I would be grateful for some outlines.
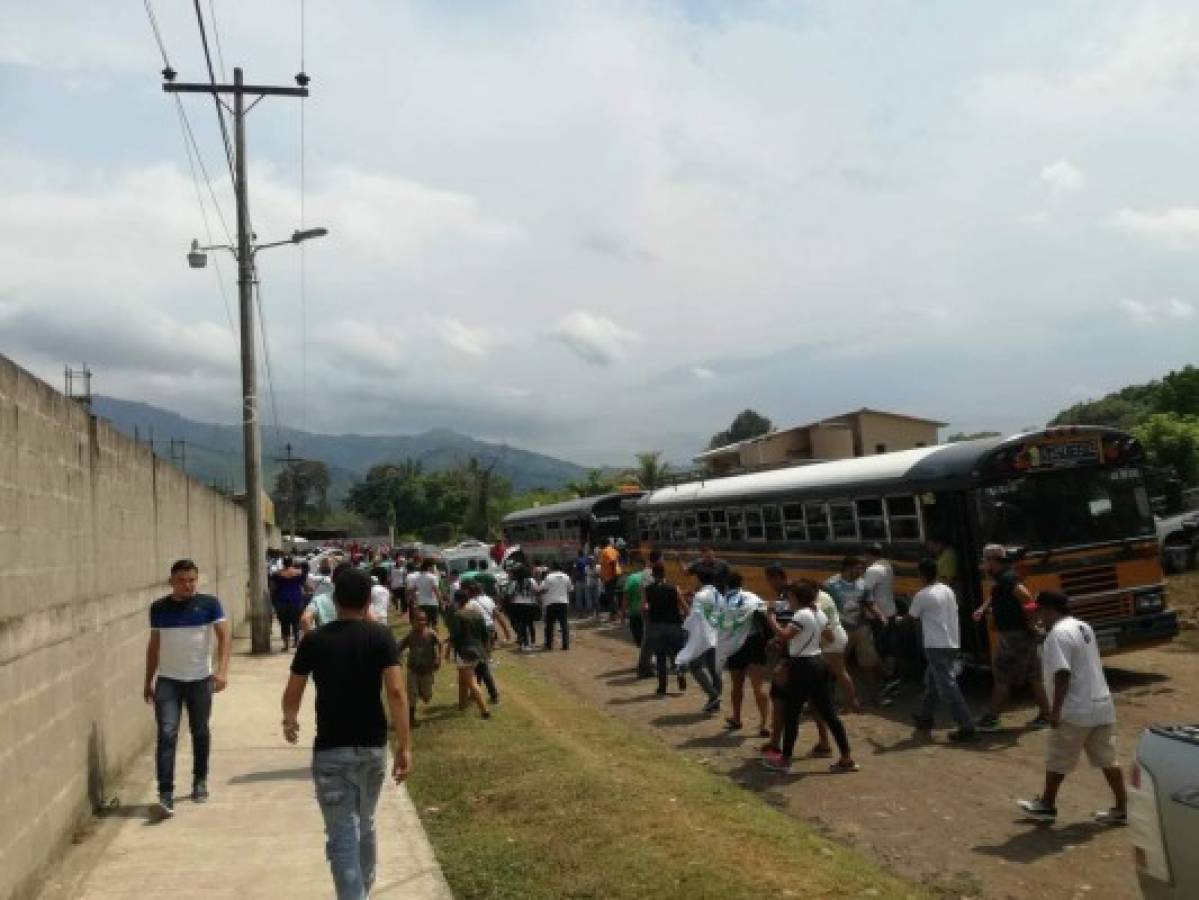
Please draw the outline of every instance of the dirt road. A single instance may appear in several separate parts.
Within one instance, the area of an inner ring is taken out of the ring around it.
[[[1020,819],[1014,800],[1038,793],[1042,779],[1045,732],[1020,728],[1034,713],[1027,705],[1006,717],[1007,730],[983,736],[978,743],[961,747],[945,744],[947,721],[940,721],[932,739],[915,734],[910,724],[919,689],[908,686],[895,706],[845,718],[861,773],[831,776],[824,760],[802,760],[785,777],[765,771],[759,761],[755,714],[746,708],[746,730],[731,735],[721,729],[728,710],[727,685],[722,715],[701,714],[702,696],[693,682],[684,695],[672,683],[669,697],[656,697],[653,680],[638,680],[634,673],[635,650],[626,629],[577,625],[572,650],[521,656],[521,662],[552,677],[587,702],[629,720],[835,838],[865,851],[893,870],[956,897],[1017,898],[1100,898],[1114,900],[1138,897],[1127,831],[1092,825],[1090,813],[1108,805],[1110,795],[1099,773],[1082,765],[1063,787],[1056,826],[1036,826]],[[1121,759],[1125,764],[1142,728],[1151,722],[1197,718],[1192,686],[1199,677],[1199,657],[1190,640],[1113,658],[1107,672],[1117,703]],[[976,711],[984,708],[987,682],[979,678],[967,681],[968,697]],[[798,746],[811,746],[815,730],[805,721]]]

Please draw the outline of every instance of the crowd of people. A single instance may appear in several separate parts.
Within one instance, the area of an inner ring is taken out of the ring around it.
[[[916,674],[924,680],[914,726],[929,730],[943,706],[957,727],[947,735],[953,743],[973,742],[981,732],[998,728],[1014,687],[1029,684],[1040,710],[1028,727],[1050,728],[1043,791],[1018,805],[1032,820],[1054,822],[1059,789],[1083,753],[1106,775],[1116,804],[1095,815],[1105,825],[1126,823],[1126,796],[1115,748],[1115,713],[1091,626],[1071,616],[1068,597],[1054,591],[1028,592],[1002,546],[988,545],[982,555],[991,588],[973,619],[992,617],[996,640],[991,708],[976,720],[957,682],[962,666],[957,554],[944,541],[932,539],[918,569],[922,586],[910,600],[896,595],[893,568],[877,544],[863,558],[845,557],[838,572],[823,582],[791,578],[778,564],[765,567],[766,599],[746,589],[746,578],[707,549],[684,570],[691,585],[671,582],[661,551],[633,555],[609,539],[595,554],[583,549],[572,566],[521,560],[505,570],[469,571],[453,577],[430,559],[409,559],[383,550],[337,559],[325,554],[315,563],[281,555],[271,564],[270,585],[284,650],[295,652],[282,701],[284,738],[295,744],[299,737],[298,711],[310,677],[317,687],[312,772],[327,834],[326,850],[338,898],[359,899],[368,895],[376,872],[374,812],[385,776],[390,731],[392,778],[401,783],[412,769],[410,730],[418,724],[416,705],[432,702],[435,676],[444,664],[455,667],[459,710],[474,706],[485,720],[500,698],[492,670],[496,646],[505,641],[526,653],[538,648],[537,625],[543,624],[544,650],[550,650],[557,630],[562,651],[570,648],[572,620],[607,617],[607,628],[629,628],[637,675],[656,681],[656,695],[666,697],[673,679],[682,693],[691,677],[702,690],[705,714],[719,714],[728,672],[730,711],[723,728],[742,731],[748,685],[765,768],[780,773],[792,769],[803,712],[809,712],[817,734],[806,758],[828,758],[832,773],[859,772],[843,713],[861,713],[864,701],[885,708]],[[192,560],[179,560],[170,570],[171,593],[152,604],[143,696],[154,707],[157,730],[158,815],[174,815],[174,759],[182,712],[187,711],[193,746],[192,800],[207,801],[211,698],[228,684],[231,635],[219,599],[198,592],[199,570]],[[398,642],[391,626],[403,615],[411,626]]]

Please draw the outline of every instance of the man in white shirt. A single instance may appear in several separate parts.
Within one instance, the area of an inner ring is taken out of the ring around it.
[[[413,579],[409,580],[415,606],[426,613],[431,628],[436,632],[440,607],[442,600],[442,593],[439,579],[436,572],[433,560],[427,559],[422,562],[419,574]]]
[[[573,583],[569,575],[564,572],[560,563],[555,562],[550,565],[550,570],[538,586],[536,592],[542,601],[544,614],[544,647],[546,651],[552,650],[555,621],[561,626],[561,650],[568,650],[570,639],[568,611],[571,591]]]
[[[896,675],[896,662],[892,636],[894,621],[898,611],[894,596],[894,576],[891,563],[883,557],[884,547],[878,542],[869,545],[865,557],[867,565],[863,575],[863,606],[866,618],[871,620],[877,636],[882,663],[883,685],[876,699],[884,705],[890,705],[902,682]]]
[[[1083,749],[1093,766],[1101,769],[1114,795],[1115,807],[1095,813],[1094,820],[1107,825],[1127,824],[1127,798],[1122,772],[1118,764],[1115,743],[1115,708],[1101,665],[1096,638],[1090,625],[1069,615],[1069,599],[1062,593],[1043,590],[1036,598],[1038,618],[1047,632],[1041,650],[1042,668],[1046,691],[1051,697],[1049,720],[1050,727],[1044,790],[1040,797],[1017,802],[1028,816],[1038,821],[1052,822],[1056,820],[1056,796],[1067,774],[1073,770]]]
[[[937,560],[929,558],[919,561],[918,568],[924,587],[915,595],[908,614],[920,621],[926,662],[924,695],[921,711],[913,716],[920,730],[932,729],[938,700],[945,702],[959,727],[949,734],[949,740],[958,743],[973,741],[977,736],[971,713],[958,685],[957,677],[960,673],[960,625],[957,601],[953,591],[948,585],[939,582]]]

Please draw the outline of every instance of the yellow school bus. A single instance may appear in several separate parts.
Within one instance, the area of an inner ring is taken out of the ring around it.
[[[958,555],[958,588],[964,649],[980,660],[990,656],[987,635],[969,617],[989,589],[977,567],[984,544],[1004,544],[1030,591],[1057,589],[1071,597],[1074,614],[1092,624],[1104,653],[1123,651],[1171,640],[1178,632],[1177,614],[1167,608],[1159,547],[1143,473],[1144,451],[1134,437],[1116,430],[1071,426],[1002,438],[971,441],[688,483],[659,489],[623,504],[629,543],[643,554],[660,548],[671,578],[686,586],[685,568],[705,546],[742,573],[751,589],[765,592],[764,566],[781,564],[791,576],[821,581],[840,570],[841,560],[879,542],[894,569],[896,595],[913,595],[920,586],[916,568],[928,538],[937,535]]]

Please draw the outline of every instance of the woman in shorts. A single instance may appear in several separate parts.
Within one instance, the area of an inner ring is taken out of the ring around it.
[[[476,666],[488,659],[488,634],[486,624],[480,612],[474,609],[465,609],[470,599],[467,592],[460,590],[454,593],[452,609],[447,610],[447,623],[449,635],[445,653],[447,661],[452,660],[457,668],[459,693],[458,705],[459,711],[464,711],[472,698],[484,719],[491,717],[476,676]]]
[[[750,631],[741,647],[727,659],[726,664],[731,676],[732,688],[731,692],[732,714],[726,721],[726,730],[737,731],[742,728],[741,713],[743,703],[745,683],[748,676],[759,713],[759,737],[768,738],[771,733],[768,727],[770,705],[766,689],[767,671],[767,655],[766,648],[769,630],[764,609],[754,613],[751,622]],[[743,580],[740,573],[734,572],[728,576],[728,589],[724,602],[731,608],[735,608],[745,600],[742,586]]]

